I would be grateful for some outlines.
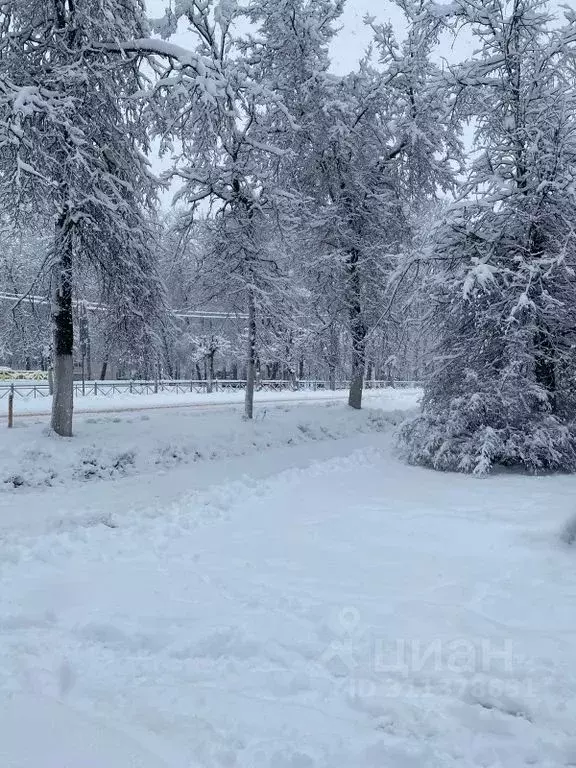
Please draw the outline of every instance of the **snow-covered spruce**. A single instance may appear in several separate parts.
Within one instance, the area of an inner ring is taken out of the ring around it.
[[[521,467],[533,472],[576,469],[576,441],[574,392],[576,328],[576,235],[573,225],[576,202],[573,179],[576,156],[576,95],[569,74],[574,63],[573,27],[553,29],[538,0],[488,1],[452,5],[454,27],[469,26],[482,48],[479,54],[450,73],[459,99],[460,118],[476,120],[476,154],[467,185],[436,230],[429,256],[431,274],[429,285],[440,342],[436,353],[436,369],[426,389],[422,415],[402,430],[410,461],[441,469],[484,474],[497,465]]]

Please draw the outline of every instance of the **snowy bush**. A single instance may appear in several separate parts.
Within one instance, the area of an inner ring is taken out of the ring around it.
[[[506,421],[506,411],[497,420],[499,426],[481,424],[457,410],[458,404],[457,399],[450,409],[434,417],[426,414],[418,416],[402,427],[400,435],[409,462],[444,471],[455,471],[484,475],[497,466],[520,467],[534,473],[564,470],[576,470],[576,436],[573,428],[569,428],[552,415],[545,418],[514,422]]]

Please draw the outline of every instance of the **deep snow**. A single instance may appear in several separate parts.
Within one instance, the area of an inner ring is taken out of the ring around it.
[[[7,768],[401,768],[567,766],[576,764],[576,551],[560,543],[559,532],[573,505],[576,477],[525,477],[505,473],[482,480],[407,467],[395,457],[389,430],[335,440],[264,449],[252,456],[194,464],[210,471],[205,483],[186,466],[150,475],[75,486],[5,492],[15,507],[1,509],[12,524],[4,526],[0,548],[0,765]],[[43,497],[53,525],[32,530],[20,519]],[[81,517],[81,492],[105,522]],[[149,489],[162,488],[147,505],[137,480]],[[336,406],[320,409],[336,421],[344,417]],[[135,427],[123,421],[118,433]]]
[[[74,439],[57,438],[46,430],[47,418],[37,415],[17,420],[14,430],[0,430],[0,491],[67,484],[158,472],[182,464],[203,464],[207,461],[258,453],[278,446],[295,445],[390,429],[404,418],[406,410],[415,408],[420,395],[419,390],[386,390],[367,400],[367,406],[361,413],[344,408],[332,393],[319,393],[323,397],[315,403],[309,399],[301,403],[279,402],[279,398],[261,403],[252,422],[241,421],[242,408],[221,403],[217,396],[207,403],[202,399],[190,399],[197,407],[177,407],[158,410],[156,396],[143,397],[138,408],[134,412],[88,413],[76,417]],[[173,395],[166,399],[181,406],[187,396]]]

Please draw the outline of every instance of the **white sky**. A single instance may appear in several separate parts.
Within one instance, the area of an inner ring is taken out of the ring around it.
[[[370,30],[364,25],[363,20],[366,15],[371,15],[381,22],[392,22],[400,36],[404,25],[402,12],[391,0],[347,0],[341,23],[342,28],[332,47],[332,70],[341,75],[354,69],[370,42]],[[472,53],[472,44],[470,36],[466,35],[455,41],[450,40],[444,49],[439,51],[440,56],[452,62],[460,60]],[[153,18],[161,18],[169,0],[145,0],[149,15]],[[184,31],[174,38],[174,42],[189,48],[194,47],[194,37]],[[560,0],[550,0],[549,5],[551,12],[558,11],[561,5]],[[565,0],[566,4],[572,6],[576,4],[576,0]]]
[[[348,0],[345,11],[341,20],[341,30],[332,47],[332,70],[338,74],[344,74],[353,70],[365,52],[371,38],[370,31],[363,22],[364,17],[368,14],[376,17],[378,21],[386,22],[391,21],[400,31],[402,22],[402,13],[393,3],[386,0]],[[148,14],[152,18],[158,18],[162,17],[167,6],[167,0],[145,0]],[[184,47],[191,48],[195,46],[194,36],[184,30],[173,37],[172,41]],[[154,171],[158,172],[166,167],[166,161],[155,157],[151,157],[152,164]],[[173,190],[160,195],[163,207],[169,208],[173,194]]]
[[[370,42],[370,34],[363,23],[363,19],[367,13],[374,16],[380,21],[391,21],[396,24],[401,20],[401,13],[394,4],[385,0],[348,0],[341,24],[343,29],[335,42],[332,49],[333,70],[338,73],[344,73],[353,70]],[[165,0],[145,0],[149,16],[156,18],[161,17],[167,4]],[[185,47],[191,47],[195,44],[192,37],[184,32],[176,37],[173,41]]]
[[[387,0],[348,0],[340,24],[341,30],[333,44],[331,54],[333,71],[338,74],[344,74],[353,70],[364,54],[371,38],[371,33],[363,21],[366,15],[374,16],[379,22],[392,22],[400,35],[403,27],[403,14],[394,3]],[[167,0],[146,0],[148,15],[152,18],[161,18],[167,6]],[[184,29],[171,39],[183,47],[191,48],[195,46],[195,37]],[[166,162],[153,156],[152,161],[153,167],[156,172],[166,167]],[[161,194],[163,207],[169,207],[173,191]],[[441,53],[453,59],[456,52],[445,51]]]

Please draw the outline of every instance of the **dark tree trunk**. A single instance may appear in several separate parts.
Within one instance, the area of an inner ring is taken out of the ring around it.
[[[295,370],[292,364],[288,363],[286,367],[287,375],[288,380],[292,389],[295,390],[297,389],[297,375]]]
[[[80,339],[83,369],[86,373],[88,380],[92,380],[91,349],[90,334],[88,316],[87,310],[85,305],[81,305],[80,320]]]
[[[100,376],[100,380],[104,381],[106,379],[108,364],[108,359],[109,358],[105,357],[101,368]]]
[[[162,338],[164,349],[164,359],[169,379],[174,379],[174,367],[167,338],[165,333],[162,333]]]
[[[332,391],[336,391],[336,386],[337,370],[339,358],[338,340],[338,336],[335,325],[333,322],[330,327],[330,336],[329,359],[328,363],[329,371],[329,386]]]
[[[351,254],[348,261],[348,273],[349,277],[348,292],[348,299],[351,337],[352,341],[352,365],[348,405],[355,409],[361,409],[366,361],[366,339],[367,333],[363,318],[361,295],[361,280],[358,265],[359,255],[355,249]]]
[[[88,380],[92,380],[92,368],[91,347],[91,343],[90,336],[89,327],[87,328],[86,347],[86,356],[87,374]]]
[[[254,294],[252,290],[248,289],[247,303],[248,317],[248,329],[247,352],[246,362],[247,376],[245,398],[245,419],[253,419],[255,382],[256,376],[256,310]]]
[[[66,231],[67,213],[63,213],[57,223],[55,237],[55,261],[52,271],[52,303],[51,312],[54,354],[54,388],[51,424],[53,430],[59,435],[67,437],[72,436],[73,407],[73,358],[74,336],[72,293],[73,244],[70,230]]]
[[[555,410],[556,402],[556,376],[554,356],[554,349],[550,339],[549,333],[545,330],[539,330],[535,335],[534,341],[535,353],[535,377],[538,384],[547,392],[550,405],[552,410]]]
[[[207,362],[208,362],[207,391],[210,395],[213,391],[214,373],[214,364],[215,352],[211,352],[208,356]]]

